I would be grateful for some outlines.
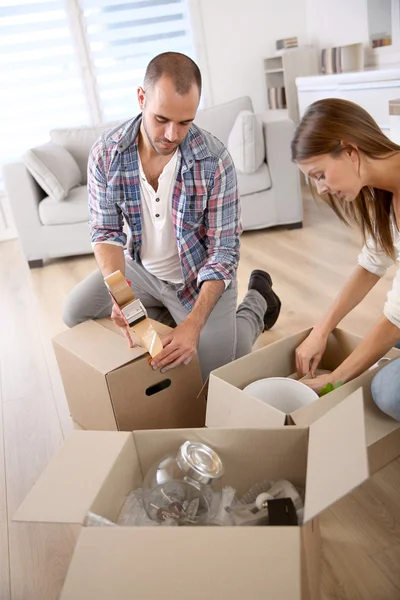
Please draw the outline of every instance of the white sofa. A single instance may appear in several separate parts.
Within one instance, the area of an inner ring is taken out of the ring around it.
[[[84,254],[92,252],[88,226],[87,180],[86,169],[88,156],[91,146],[104,130],[114,125],[109,125],[52,130],[50,134],[51,142],[66,148],[78,164],[80,172],[80,185],[71,189],[64,201],[56,201],[46,194],[29,172],[22,161],[5,165],[2,170],[3,179],[24,253],[31,267],[42,266],[45,259]],[[291,162],[290,145],[294,130],[294,123],[277,111],[258,116],[262,123],[265,151],[265,159],[255,173],[247,174],[237,172],[241,202],[243,226],[245,230],[266,228],[283,224],[289,228],[302,227],[302,201],[298,168]],[[251,98],[244,97],[200,112],[196,118],[196,124],[212,133],[228,146],[229,135],[240,111],[252,111]]]

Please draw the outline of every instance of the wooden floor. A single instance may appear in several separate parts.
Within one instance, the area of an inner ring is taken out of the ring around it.
[[[95,266],[93,256],[53,261],[41,269],[29,271],[16,240],[0,243],[0,379],[0,600],[44,600],[44,590],[56,589],[57,541],[39,538],[34,529],[11,522],[12,515],[72,427],[50,340],[53,335],[64,328],[60,314],[63,299],[68,291]],[[260,268],[270,271],[283,305],[281,317],[273,330],[262,335],[257,345],[264,345],[312,324],[324,311],[354,267],[359,246],[358,235],[342,226],[328,209],[307,200],[305,204],[305,228],[294,231],[278,230],[245,233],[242,239],[242,257],[239,272],[240,294],[245,292],[251,269]],[[322,587],[324,599],[357,600],[394,600],[400,598],[400,460],[396,460],[351,494],[322,515],[323,549],[323,568]],[[368,298],[342,324],[351,330],[362,335],[379,316],[393,271],[377,285]],[[45,572],[39,572],[35,560],[37,549],[47,544],[49,561]]]

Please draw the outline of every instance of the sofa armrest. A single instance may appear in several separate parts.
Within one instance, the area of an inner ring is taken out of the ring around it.
[[[2,175],[6,191],[20,241],[27,260],[36,260],[44,257],[44,250],[41,240],[40,230],[43,227],[39,217],[38,208],[39,203],[45,195],[43,191],[30,174],[22,162],[9,163],[2,167]]]
[[[295,123],[282,113],[263,113],[258,116],[263,125],[266,155],[266,161],[268,165],[275,194],[278,222],[287,223],[294,223],[301,222],[303,218],[303,210],[299,169],[291,160],[291,143],[295,130]]]

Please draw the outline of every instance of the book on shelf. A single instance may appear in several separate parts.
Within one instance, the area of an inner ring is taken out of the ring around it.
[[[298,46],[298,41],[297,37],[290,37],[292,38],[287,38],[281,39],[276,41],[276,50],[283,50],[293,48],[297,48]]]
[[[286,109],[287,107],[286,100],[285,87],[273,87],[268,89],[268,100],[270,109]]]

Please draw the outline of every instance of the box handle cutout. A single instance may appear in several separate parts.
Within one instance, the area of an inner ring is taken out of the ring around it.
[[[146,392],[145,392],[147,396],[151,396],[163,390],[168,388],[171,384],[171,380],[169,379],[165,379],[153,385],[146,389]]]

